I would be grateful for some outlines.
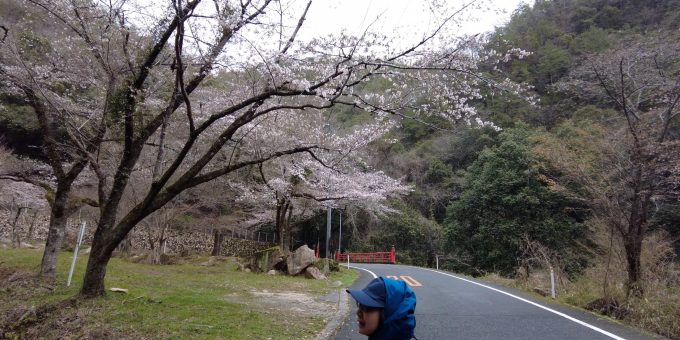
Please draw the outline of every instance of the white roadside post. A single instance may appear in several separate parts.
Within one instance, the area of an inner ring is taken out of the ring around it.
[[[435,255],[436,261],[436,269],[439,270],[439,263],[438,259],[439,255]]]
[[[76,263],[77,257],[81,243],[83,238],[86,225],[86,222],[82,222],[79,232],[79,233],[73,256],[72,261],[69,272],[67,282],[67,287],[69,287],[71,283],[74,269]]]
[[[550,270],[551,289],[551,296],[554,300],[556,297],[555,278],[555,275],[553,267],[551,265]]]

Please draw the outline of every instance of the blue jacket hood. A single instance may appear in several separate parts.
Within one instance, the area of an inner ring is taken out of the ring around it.
[[[414,335],[414,331],[416,324],[415,316],[416,300],[416,295],[408,286],[404,281],[397,280],[381,277],[385,285],[386,295],[385,307],[383,313],[383,320],[377,330],[368,338],[371,340],[394,340],[411,339]]]

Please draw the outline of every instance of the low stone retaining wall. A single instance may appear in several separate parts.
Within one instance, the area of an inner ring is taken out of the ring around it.
[[[167,230],[166,254],[182,254],[211,253],[213,245],[213,235],[212,230],[184,230],[171,229]],[[18,228],[21,241],[45,242],[49,224],[49,216],[44,215],[36,215],[33,222],[34,215],[28,212],[19,219]],[[258,251],[271,247],[272,243],[259,242],[251,240],[225,237],[221,252],[221,256],[234,256],[247,257]],[[150,250],[150,245],[142,227],[136,227],[129,236],[133,250]],[[0,239],[11,239],[12,225],[15,212],[0,211]],[[67,246],[76,243],[76,236],[80,226],[77,220],[71,220],[68,225],[65,240]],[[91,244],[95,226],[92,221],[88,221],[84,238],[84,244]],[[30,224],[33,223],[32,238],[28,240]]]

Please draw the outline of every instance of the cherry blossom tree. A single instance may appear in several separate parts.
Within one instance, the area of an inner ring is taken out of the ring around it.
[[[31,183],[44,189],[51,208],[49,231],[40,271],[42,278],[55,279],[57,256],[63,240],[68,217],[84,205],[98,206],[98,200],[74,194],[72,188],[77,178],[96,155],[97,150],[105,135],[107,128],[115,119],[110,114],[115,88],[126,66],[123,50],[137,39],[124,29],[111,30],[111,26],[126,27],[119,24],[120,17],[115,15],[121,6],[103,9],[86,2],[67,4],[35,1],[26,1],[21,4],[32,7],[36,15],[33,21],[14,18],[5,23],[5,29],[0,52],[0,80],[5,86],[6,94],[23,98],[34,111],[44,138],[44,153],[54,178],[54,183],[20,173],[10,179]],[[122,50],[112,46],[124,46]]]
[[[233,184],[242,192],[240,201],[251,206],[257,206],[271,210],[281,249],[289,249],[294,221],[303,221],[318,214],[321,209],[331,206],[355,205],[365,210],[381,214],[392,210],[385,205],[387,198],[408,192],[409,188],[380,171],[371,171],[369,167],[362,159],[366,146],[377,139],[381,138],[395,125],[393,120],[377,115],[373,122],[353,127],[350,131],[330,133],[329,129],[332,124],[329,115],[317,110],[300,113],[285,110],[254,124],[249,137],[243,141],[244,147],[258,153],[265,154],[296,141],[317,145],[320,149],[313,154],[299,154],[280,158],[258,166],[258,172],[248,181]]]
[[[40,125],[55,147],[45,145],[60,183],[68,184],[88,164],[97,177],[97,202],[101,211],[80,295],[87,297],[104,295],[104,279],[110,255],[136,225],[186,190],[236,172],[294,154],[306,155],[297,169],[311,168],[314,177],[296,176],[309,182],[309,191],[300,191],[300,195],[329,200],[335,192],[321,198],[312,188],[323,188],[325,175],[339,183],[354,182],[358,187],[343,190],[357,200],[370,200],[384,195],[372,196],[370,184],[382,181],[384,188],[372,188],[375,192],[392,190],[395,184],[379,173],[360,175],[334,168],[322,145],[296,141],[266,152],[238,147],[257,123],[278,113],[300,114],[308,110],[324,110],[339,105],[357,108],[379,116],[404,115],[405,109],[420,115],[439,115],[454,122],[475,120],[473,101],[480,98],[479,86],[491,83],[476,67],[479,60],[493,57],[479,54],[477,38],[453,39],[445,44],[437,39],[453,36],[457,15],[469,8],[475,0],[458,8],[447,8],[443,2],[433,1],[434,26],[424,31],[421,39],[406,47],[390,45],[390,38],[369,30],[355,37],[344,33],[303,41],[296,39],[312,3],[281,2],[286,11],[274,11],[275,0],[221,1],[177,0],[157,8],[124,1],[103,3],[86,1],[55,2],[32,0],[27,2],[43,11],[45,16],[62,28],[54,33],[65,48],[52,48],[47,55],[55,61],[48,67],[26,64],[27,57],[10,48],[15,61],[3,69],[3,77],[30,98],[36,98],[37,114],[57,120]],[[171,130],[175,146],[164,155],[149,186],[133,188],[142,195],[140,201],[126,209],[122,203],[137,169],[144,166],[145,154],[160,154],[153,141]],[[77,91],[46,91],[61,79],[85,86]],[[58,158],[57,141],[65,141],[74,158]],[[389,89],[372,90],[368,83],[379,79],[389,85]],[[53,126],[64,126],[65,139],[59,139]],[[516,91],[507,84],[496,84],[504,90]],[[64,162],[72,167],[64,171]]]

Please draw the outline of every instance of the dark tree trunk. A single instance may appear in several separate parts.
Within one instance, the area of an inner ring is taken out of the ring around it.
[[[276,230],[278,238],[280,248],[283,250],[289,250],[290,246],[290,240],[289,235],[290,231],[288,230],[289,226],[287,222],[286,216],[288,211],[289,203],[286,199],[280,199],[277,205],[276,218]]]
[[[127,237],[119,244],[118,249],[120,253],[120,254],[124,254],[125,256],[129,256],[130,253],[132,248],[132,243],[130,237]]]
[[[93,245],[88,262],[85,276],[83,282],[83,286],[81,290],[80,295],[87,298],[92,298],[106,295],[105,294],[104,280],[106,273],[106,268],[111,256],[104,253],[98,243],[97,248],[97,252],[95,255],[94,251],[95,246]]]
[[[33,241],[33,236],[36,222],[38,217],[39,212],[37,211],[35,211],[32,218],[31,223],[28,230],[27,235],[27,240],[31,241],[32,239]]]
[[[642,238],[629,237],[624,240],[624,246],[626,254],[628,278],[627,287],[627,295],[638,297],[642,296],[643,292],[641,284],[641,250]]]
[[[92,298],[105,295],[104,283],[104,279],[106,272],[106,267],[115,249],[126,237],[135,225],[140,222],[143,218],[149,215],[149,213],[139,209],[131,212],[117,224],[115,224],[115,214],[110,213],[102,214],[95,232],[83,282],[80,295],[86,298]]]
[[[26,208],[22,207],[19,207],[15,216],[12,226],[12,243],[14,248],[19,248],[21,244],[21,241],[18,228],[17,227],[19,218],[20,218],[22,211]]]
[[[643,294],[641,261],[642,243],[645,235],[650,203],[651,190],[646,190],[645,175],[643,163],[643,152],[637,147],[634,159],[637,163],[635,168],[632,182],[634,189],[631,205],[631,209],[627,232],[623,234],[624,246],[626,254],[628,278],[627,287],[627,296],[641,297]]]
[[[224,239],[224,236],[222,231],[218,229],[215,229],[213,233],[214,235],[214,241],[212,250],[211,255],[214,256],[218,256],[220,255],[222,251],[222,247]]]
[[[121,230],[113,230],[113,215],[106,215],[110,218],[100,220],[94,235],[91,249],[81,290],[80,295],[87,298],[92,298],[105,295],[104,279],[106,274],[106,267],[116,246],[125,238],[127,232],[115,234],[109,231],[117,232]]]
[[[293,206],[289,203],[287,211],[287,216],[285,219],[285,229],[287,238],[287,242],[288,244],[282,249],[287,251],[291,251],[293,246],[293,240],[292,225],[291,223]],[[284,214],[285,216],[285,211]]]
[[[69,188],[58,187],[51,208],[49,230],[41,263],[40,276],[45,279],[55,279],[58,254],[63,242],[64,236],[66,229],[68,216],[67,209],[68,194]]]

